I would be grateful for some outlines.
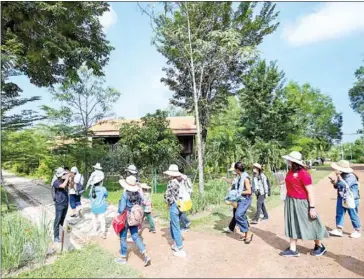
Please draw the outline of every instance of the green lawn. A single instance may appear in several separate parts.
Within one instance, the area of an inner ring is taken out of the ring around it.
[[[114,262],[114,257],[95,245],[90,245],[82,249],[63,254],[57,258],[55,262],[37,269],[21,273],[17,278],[136,278],[141,277],[140,273],[134,270],[130,267],[126,265],[122,266]]]

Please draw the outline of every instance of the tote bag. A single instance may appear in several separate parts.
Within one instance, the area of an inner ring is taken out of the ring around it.
[[[114,217],[112,221],[112,225],[116,234],[119,235],[120,233],[125,227],[127,219],[127,210],[126,210],[121,214],[119,215]]]

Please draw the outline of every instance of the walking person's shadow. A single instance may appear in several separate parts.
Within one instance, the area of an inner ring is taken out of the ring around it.
[[[328,251],[324,256],[331,258],[343,267],[348,270],[353,272],[362,277],[364,277],[364,262],[355,258],[351,256],[341,255],[337,255],[333,253]],[[267,231],[262,230],[255,227],[250,230],[259,237],[265,242],[269,245],[274,248],[282,251],[286,249],[289,244],[287,241],[279,237],[274,233]],[[303,246],[297,245],[297,248],[305,254],[311,253],[310,250]]]

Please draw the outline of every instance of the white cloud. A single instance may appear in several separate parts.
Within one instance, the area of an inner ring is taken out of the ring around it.
[[[323,4],[314,12],[302,17],[290,26],[285,25],[283,36],[289,43],[296,46],[305,45],[321,41],[324,41],[341,37],[357,32],[364,31],[364,2],[332,2]]]
[[[116,23],[118,18],[116,13],[112,8],[110,5],[109,9],[110,7],[109,11],[104,12],[104,14],[100,17],[99,18],[100,22],[104,29],[104,31],[107,31],[110,27]]]

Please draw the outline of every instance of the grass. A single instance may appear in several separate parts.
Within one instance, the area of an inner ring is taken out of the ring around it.
[[[45,261],[50,241],[48,226],[44,215],[39,224],[37,225],[32,224],[29,220],[24,217],[18,212],[12,212],[10,213],[2,214],[1,224],[2,228],[1,255],[2,271],[9,272],[24,266],[31,264],[43,264]]]
[[[136,278],[141,277],[140,273],[126,265],[122,266],[114,262],[114,257],[95,245],[91,245],[79,250],[75,250],[71,252],[63,254],[57,258],[55,262],[37,269],[21,273],[17,278]]]
[[[323,169],[318,169],[315,171],[310,171],[313,183],[313,184],[317,184],[320,180],[326,177],[331,173],[332,173],[332,170],[328,170],[327,168],[321,168]]]

